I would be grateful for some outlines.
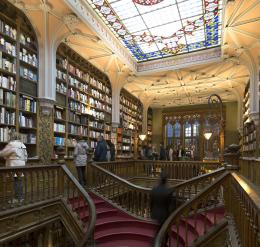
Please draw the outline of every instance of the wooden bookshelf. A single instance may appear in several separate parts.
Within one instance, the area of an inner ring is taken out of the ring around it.
[[[9,140],[9,132],[14,131],[19,132],[23,141],[27,148],[29,158],[37,156],[37,127],[38,105],[38,49],[36,36],[30,23],[25,15],[19,10],[7,1],[3,1],[1,4],[0,21],[0,148],[3,148]]]
[[[60,145],[66,147],[66,157],[73,157],[73,149],[72,140],[80,136],[87,141],[92,149],[96,148],[98,135],[103,135],[106,140],[111,139],[111,124],[112,94],[109,79],[97,69],[64,43],[63,43],[58,47],[56,59],[56,103],[54,111],[54,156],[55,154],[55,147]]]
[[[247,157],[252,156],[254,156],[255,153],[257,148],[256,132],[257,132],[254,122],[249,120],[249,101],[250,95],[249,90],[250,86],[250,82],[249,81],[245,89],[243,103],[243,136],[242,141],[243,139],[243,145],[242,149],[243,153],[243,156]]]
[[[143,108],[142,104],[139,99],[130,94],[129,92],[122,88],[120,96],[120,128],[118,128],[116,141],[117,155],[119,157],[126,157],[133,156],[135,147],[134,146],[134,136],[140,134],[142,130],[142,114]]]
[[[152,122],[153,112],[151,108],[148,108],[147,117],[147,139],[146,137],[147,143],[148,145],[152,145]]]

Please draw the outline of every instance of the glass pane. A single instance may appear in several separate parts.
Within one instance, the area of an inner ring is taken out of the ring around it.
[[[185,137],[191,137],[191,124],[189,123],[185,123],[184,130]]]
[[[167,138],[172,138],[173,136],[173,125],[169,123],[166,125],[166,128]]]
[[[177,122],[174,126],[174,136],[176,137],[180,137],[181,135],[181,127],[180,123]]]

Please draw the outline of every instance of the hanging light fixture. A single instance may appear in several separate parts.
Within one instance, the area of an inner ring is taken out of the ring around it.
[[[145,137],[146,139],[146,134],[140,134],[139,137],[141,141],[144,141]]]
[[[212,132],[208,132],[210,131],[204,133],[204,137],[208,140],[211,138],[212,134]]]

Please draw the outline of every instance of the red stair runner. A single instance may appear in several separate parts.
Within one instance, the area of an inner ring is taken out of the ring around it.
[[[157,229],[157,225],[150,221],[143,221],[135,218],[115,207],[93,193],[89,193],[92,198],[96,208],[97,217],[94,237],[96,242],[96,247],[151,247]],[[188,245],[200,236],[216,222],[219,222],[224,216],[224,208],[218,208],[216,209],[207,211],[182,220],[179,226],[179,231],[177,235],[176,225],[172,227],[171,242],[171,246],[175,246],[178,237],[179,247],[186,246],[186,240]],[[89,217],[88,206],[79,198],[76,197],[69,200],[69,202],[73,209],[75,211],[85,227]],[[188,233],[186,234],[184,229],[188,229]]]

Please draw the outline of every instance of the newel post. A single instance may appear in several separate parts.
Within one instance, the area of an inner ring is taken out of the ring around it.
[[[60,167],[58,169],[58,189],[60,196],[63,196],[64,192],[64,173],[62,167],[61,167],[62,165],[66,165],[64,155],[65,157],[65,148],[62,146],[58,146],[56,150],[57,156],[58,154],[58,159],[57,164],[60,165]]]

